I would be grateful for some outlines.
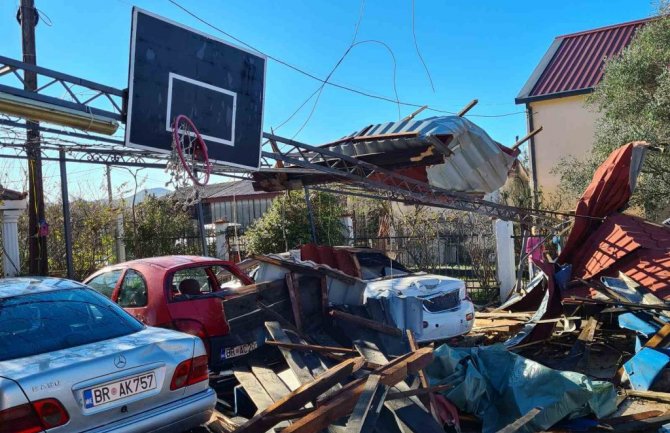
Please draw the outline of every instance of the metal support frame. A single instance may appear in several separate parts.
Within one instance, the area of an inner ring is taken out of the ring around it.
[[[442,189],[352,157],[268,133],[263,133],[265,139],[285,144],[284,148],[273,147],[271,152],[263,151],[261,172],[308,170],[333,175],[340,179],[344,185],[338,192],[345,194],[387,199],[401,202],[477,213],[501,219],[520,222],[527,225],[538,224],[553,226],[557,215],[564,214],[508,206],[488,201],[464,193]],[[5,73],[0,75],[0,81],[5,76],[12,76],[25,83],[20,73],[28,71],[46,79],[47,83],[31,91],[0,84],[0,91],[41,101],[90,114],[97,114],[121,121],[125,120],[124,90],[115,88],[2,56],[0,56],[0,67]],[[132,151],[128,149],[103,149],[76,145],[66,145],[70,158],[65,158],[65,162],[78,162],[133,167],[162,168],[166,166],[167,156],[151,152]],[[43,127],[42,131],[71,137],[118,144],[120,140]],[[216,166],[212,173],[248,179],[252,173],[229,167]],[[63,87],[70,100],[47,95],[45,91],[55,85]],[[84,89],[92,96],[82,97],[73,87]],[[112,109],[106,109],[90,106],[104,101]],[[0,119],[0,124],[16,126],[15,122]],[[291,167],[275,166],[274,161],[280,162]],[[61,150],[58,145],[44,150]],[[14,155],[0,155],[0,157],[21,158]],[[475,99],[463,111],[475,105]],[[46,161],[62,159],[45,157]]]
[[[5,84],[0,84],[0,91],[12,95],[42,102],[82,112],[88,115],[92,114],[106,117],[120,121],[125,122],[124,103],[124,91],[77,77],[23,62],[0,55],[0,70],[8,71],[4,75],[16,77],[22,84],[26,83],[20,73],[28,71],[36,74],[47,82],[33,91],[21,89]],[[50,89],[54,85],[60,85],[71,100],[60,98],[45,94],[45,89]],[[97,108],[90,104],[101,100],[105,100],[113,111]],[[81,89],[93,94],[91,96],[81,97]],[[73,92],[73,86],[77,88]]]
[[[514,207],[488,201],[460,192],[445,190],[349,156],[337,153],[325,148],[316,147],[268,133],[263,133],[264,138],[285,144],[284,148],[276,152],[262,151],[263,166],[270,167],[274,165],[270,160],[281,161],[286,164],[338,176],[345,185],[340,192],[347,194],[389,199],[400,202],[479,213],[504,220],[520,222],[526,224],[536,224],[541,220],[546,225],[553,226],[559,213]]]

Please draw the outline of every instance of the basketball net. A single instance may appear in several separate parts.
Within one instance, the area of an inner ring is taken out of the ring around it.
[[[174,196],[176,201],[175,206],[180,207],[185,210],[199,202],[210,177],[211,167],[208,157],[206,145],[199,132],[191,120],[187,116],[178,115],[173,124],[172,149],[165,171],[170,174],[171,178],[165,185],[174,187],[175,192]]]

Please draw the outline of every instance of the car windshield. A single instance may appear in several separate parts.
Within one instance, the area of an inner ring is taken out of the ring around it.
[[[355,254],[360,266],[362,279],[368,280],[396,275],[405,275],[411,272],[401,264],[378,252],[359,252]]]
[[[16,296],[0,300],[0,361],[25,357],[101,341],[134,333],[145,327],[103,296],[88,288],[74,288]]]

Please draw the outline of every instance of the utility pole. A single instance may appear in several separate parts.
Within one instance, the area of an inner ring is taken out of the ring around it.
[[[29,210],[28,242],[29,246],[29,273],[35,275],[48,275],[47,239],[48,230],[46,224],[44,209],[44,201],[39,124],[33,121],[27,120],[27,132],[26,151],[28,158]],[[36,65],[35,28],[37,24],[38,16],[33,0],[20,0],[19,18],[22,32],[22,41],[23,61],[28,64]],[[28,91],[36,91],[38,85],[36,72],[25,70],[24,75],[24,89]]]

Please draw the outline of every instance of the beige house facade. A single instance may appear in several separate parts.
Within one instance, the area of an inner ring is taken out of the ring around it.
[[[605,62],[620,53],[632,40],[637,30],[650,20],[644,19],[566,35],[557,36],[515,99],[516,104],[525,104],[529,133],[541,127],[542,131],[530,139],[528,147],[531,181],[534,192],[546,196],[556,192],[561,178],[552,171],[565,159],[571,156],[578,159],[585,158],[592,148],[599,114],[591,107],[586,104],[586,98],[595,88],[602,78]]]
[[[560,164],[563,159],[569,156],[581,159],[586,157],[593,144],[595,131],[595,127],[598,115],[592,108],[586,105],[586,95],[577,95],[560,98],[543,100],[529,103],[529,109],[531,110],[536,127],[542,126],[542,131],[534,137],[535,159],[531,165],[533,166],[534,180],[543,194],[555,193],[560,181],[559,175],[553,172],[555,167]]]

